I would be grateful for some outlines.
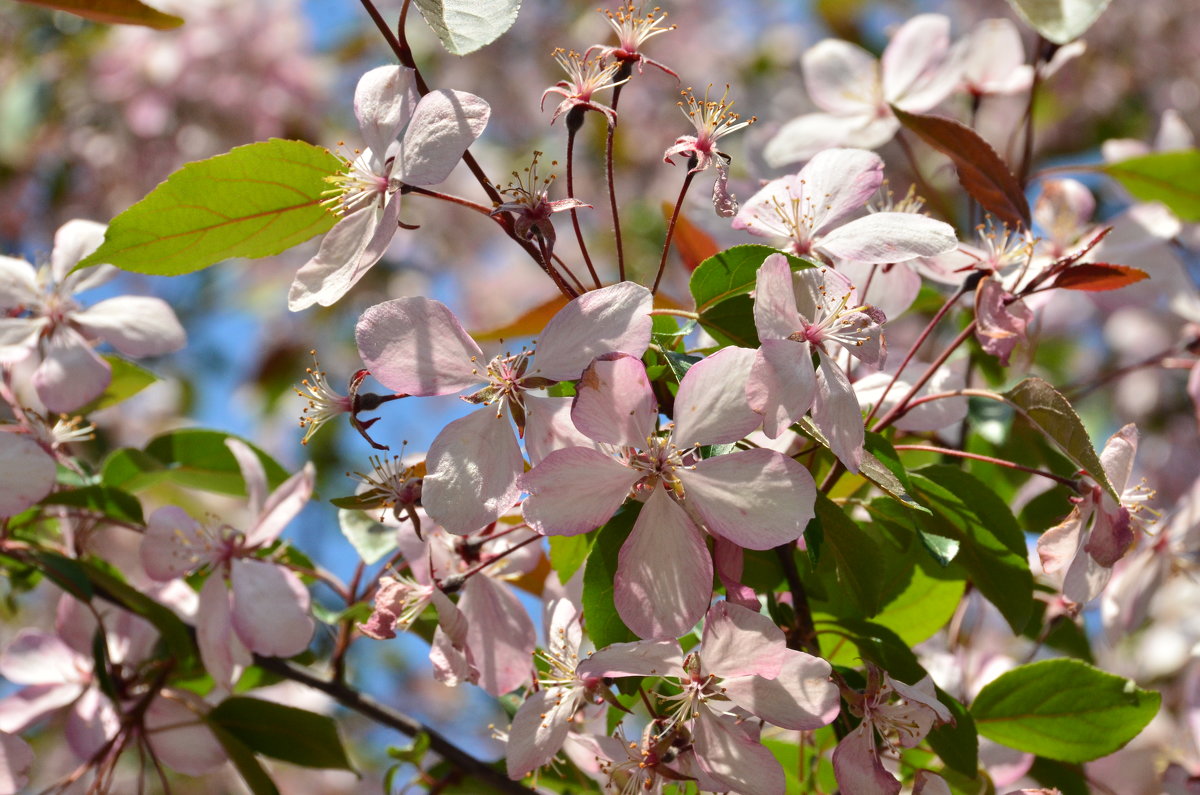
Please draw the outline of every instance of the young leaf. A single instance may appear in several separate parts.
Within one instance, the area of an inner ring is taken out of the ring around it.
[[[582,601],[583,616],[590,636],[597,649],[618,642],[636,641],[636,636],[625,625],[617,613],[613,599],[615,574],[620,549],[631,531],[640,511],[640,505],[631,506],[626,505],[611,520],[598,530],[584,566]]]
[[[114,451],[102,464],[102,480],[105,485],[135,492],[167,479],[182,486],[238,496],[246,495],[245,486],[235,458],[224,443],[231,434],[203,429],[183,429],[162,434],[151,441],[143,451],[125,448]],[[246,442],[262,462],[270,488],[276,487],[288,477],[288,471],[255,445]]]
[[[868,534],[846,515],[842,508],[823,494],[818,492],[815,506],[816,518],[822,529],[824,543],[831,551],[834,557],[839,581],[844,585],[864,615],[871,616],[878,612],[881,603],[883,575],[880,547]]]
[[[107,24],[122,24],[137,25],[162,30],[178,27],[185,22],[182,18],[161,12],[136,0],[17,0],[28,4],[65,11],[95,22]]]
[[[207,718],[209,723],[231,734],[254,752],[297,765],[311,768],[353,770],[339,736],[336,722],[330,717],[268,701],[241,696],[233,696],[224,700],[209,712]]]
[[[689,284],[689,288],[695,302],[697,312],[702,314],[717,304],[730,298],[748,293],[754,288],[757,272],[768,255],[782,252],[769,246],[753,244],[735,246],[712,256],[700,263],[692,274]],[[785,253],[793,269],[813,267],[812,263]]]
[[[560,582],[565,585],[585,562],[591,550],[594,534],[589,533],[573,536],[548,536],[549,558],[552,567],[556,572]]]
[[[217,725],[210,723],[209,728],[228,756],[252,795],[279,795],[279,791],[252,751],[234,735]]]
[[[1020,184],[991,145],[966,125],[948,118],[932,115],[909,113],[894,107],[893,112],[901,123],[932,147],[951,158],[956,168],[959,180],[964,190],[986,210],[1014,229],[1020,226],[1030,228],[1030,208]]]
[[[698,321],[707,332],[723,346],[731,345],[756,349],[760,345],[753,317],[753,302],[748,294],[739,294],[726,299],[702,312]]]
[[[1136,687],[1132,681],[1101,671],[1081,661],[1061,658],[1024,665],[1003,674],[983,688],[970,708],[980,734],[1011,748],[1066,762],[1085,762],[1107,755],[1122,747],[1142,730],[1156,714],[1162,701],[1160,693]]]
[[[142,524],[144,520],[141,505],[137,498],[127,492],[118,489],[101,486],[88,486],[54,493],[43,499],[40,504],[45,505],[64,505],[84,509],[96,514],[132,524]]]
[[[1004,394],[1005,398],[1050,439],[1077,465],[1084,470],[1115,499],[1120,499],[1109,482],[1100,460],[1083,424],[1066,398],[1048,383],[1038,377],[1030,377],[1022,381]]]
[[[145,368],[114,355],[105,354],[101,357],[110,364],[111,372],[111,379],[109,384],[101,394],[75,412],[80,415],[86,415],[119,403],[133,396],[160,379],[155,374]]]
[[[353,510],[339,509],[338,514],[338,523],[342,532],[366,565],[374,564],[397,547],[397,529],[380,523],[369,514],[361,510]]]
[[[1184,222],[1200,221],[1200,149],[1183,150],[1149,154],[1104,165],[1100,170],[1115,178],[1136,198],[1143,201],[1160,201]]]
[[[1149,278],[1149,274],[1142,270],[1128,266],[1105,263],[1082,263],[1064,270],[1055,280],[1053,286],[1059,288],[1087,291],[1105,291],[1118,289]]]
[[[277,254],[333,227],[337,217],[320,205],[328,185],[324,178],[343,170],[342,162],[327,150],[301,141],[275,139],[238,147],[224,154],[183,166],[144,198],[109,222],[103,245],[75,268],[107,263],[126,270],[157,275],[177,275],[198,270],[233,257],[262,257]]]
[[[1095,21],[1109,4],[1110,0],[1009,0],[1010,4],[1026,22],[1048,40],[1060,45],[1066,44],[1080,37]]]
[[[493,42],[506,32],[515,22],[521,4],[520,0],[416,0],[415,5],[449,53],[460,56],[468,54]]]

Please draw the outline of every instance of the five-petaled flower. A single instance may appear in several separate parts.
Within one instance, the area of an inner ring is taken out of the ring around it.
[[[552,125],[563,113],[567,114],[568,129],[576,129],[582,122],[582,114],[589,109],[603,114],[610,128],[616,123],[616,112],[610,107],[595,100],[593,95],[602,90],[621,85],[628,79],[613,80],[620,66],[620,62],[607,60],[604,56],[588,57],[577,52],[557,48],[553,55],[570,79],[560,81],[543,92],[542,105],[549,94],[559,94],[564,98],[555,108],[551,120]]]

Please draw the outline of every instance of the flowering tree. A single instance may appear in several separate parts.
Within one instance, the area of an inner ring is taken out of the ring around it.
[[[1194,276],[1200,157],[1182,115],[1165,113],[1157,141],[1079,139],[1100,156],[1041,149],[1053,104],[1089,79],[1084,43],[1108,3],[1011,1],[1013,20],[921,14],[876,35],[818,40],[788,69],[705,74],[721,60],[689,58],[706,23],[628,2],[594,17],[597,41],[566,40],[546,56],[567,74],[545,83],[475,79],[471,70],[528,75],[527,18],[548,25],[556,16],[513,0],[404,0],[396,14],[363,0],[357,46],[373,52],[350,92],[358,149],[256,112],[317,88],[253,61],[242,67],[250,93],[195,93],[186,70],[293,6],[223,3],[174,15],[131,0],[84,4],[22,0],[58,9],[58,30],[99,34],[104,24],[136,25],[140,43],[189,30],[191,66],[160,57],[158,90],[130,90],[119,128],[159,141],[194,97],[249,125],[213,124],[207,154],[176,168],[131,145],[163,182],[114,216],[82,190],[40,257],[34,223],[22,221],[0,261],[0,558],[12,611],[0,659],[0,790],[105,791],[241,787],[255,793],[324,791],[833,793],[1192,792],[1200,785],[1200,696],[1193,577],[1200,540],[1200,294]],[[198,329],[233,351],[269,344],[288,365],[311,349],[298,451],[273,433],[274,397],[242,435],[203,415],[185,422],[182,403],[157,411],[148,396],[187,379],[188,334]],[[281,261],[280,278],[225,264],[219,271],[259,296],[276,326],[256,340],[204,322],[221,310],[162,284],[224,261]],[[815,111],[796,115],[782,83],[802,85]],[[490,176],[508,162],[529,163],[506,186]],[[79,184],[120,179],[97,160]],[[104,50],[107,73],[130,75],[130,62]],[[743,94],[761,103],[750,118],[732,109]],[[316,362],[317,348],[334,352],[334,376]]]

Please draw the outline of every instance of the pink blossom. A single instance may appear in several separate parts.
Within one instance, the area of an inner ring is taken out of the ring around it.
[[[831,666],[822,659],[788,648],[783,633],[766,615],[722,600],[708,610],[701,645],[684,657],[677,642],[664,640],[614,644],[594,654],[578,666],[580,674],[589,677],[652,676],[675,679],[680,693],[659,698],[667,704],[664,724],[658,731],[663,737],[681,729],[695,739],[695,758],[701,770],[724,787],[743,794],[783,792],[785,776],[777,761],[758,741],[739,730],[741,709],[783,729],[812,730],[830,723],[839,713],[838,688],[829,680]]]
[[[1026,329],[1034,317],[1025,303],[1006,290],[1001,282],[989,275],[980,281],[975,292],[976,337],[984,351],[997,357],[1001,366],[1008,366],[1010,357],[1017,346],[1027,342]]]
[[[341,218],[324,238],[317,254],[299,270],[289,292],[289,310],[298,311],[316,303],[326,307],[336,302],[381,259],[398,228],[402,184],[424,186],[442,183],[486,125],[491,109],[483,99],[466,92],[441,89],[419,98],[412,68],[385,65],[367,72],[359,81],[355,93],[355,112],[366,147],[353,161],[345,160],[346,172],[328,179],[334,186],[326,205]]]
[[[872,149],[889,142],[901,126],[889,107],[893,105],[909,112],[923,112],[932,109],[952,92],[960,80],[961,65],[951,53],[948,18],[935,14],[916,15],[898,29],[879,60],[857,45],[829,38],[809,49],[801,59],[807,93],[822,112],[803,115],[785,124],[763,150],[767,163],[775,168],[810,158],[823,149],[841,145]]]
[[[616,46],[595,45],[589,48],[586,54],[598,51],[606,57],[612,57],[628,68],[636,63],[640,75],[646,64],[653,66],[678,80],[678,75],[663,64],[648,57],[642,52],[642,45],[651,38],[675,29],[676,25],[663,25],[668,14],[655,7],[649,11],[643,11],[640,3],[627,2],[619,4],[616,11],[601,10],[610,26],[617,35],[618,42]]]
[[[796,174],[771,181],[746,203],[732,223],[734,229],[744,229],[752,234],[786,240],[791,252],[804,257],[822,256],[835,264],[846,262],[868,264],[901,262],[919,257],[929,257],[951,250],[958,244],[955,232],[949,225],[920,214],[904,212],[875,212],[849,221],[850,216],[863,209],[883,183],[883,161],[875,153],[857,149],[834,149],[820,152]]]
[[[251,662],[250,652],[287,658],[306,649],[315,625],[309,614],[310,595],[296,574],[282,565],[258,558],[257,553],[274,541],[308,501],[312,493],[315,472],[311,462],[268,495],[266,476],[256,453],[236,438],[225,442],[237,460],[249,494],[250,509],[256,520],[244,533],[214,518],[200,523],[176,506],[161,507],[149,517],[140,555],[148,576],[159,581],[168,581],[207,568],[209,576],[201,589],[197,619],[197,641],[206,668],[221,685],[231,686],[240,671]]]
[[[37,440],[17,426],[0,425],[0,517],[12,516],[25,510],[38,502],[49,494],[56,482],[57,469],[55,460]]]
[[[1097,484],[1093,484],[1076,502],[1076,506],[1062,523],[1046,531],[1036,543],[1043,570],[1049,574],[1062,573],[1062,594],[1070,602],[1081,608],[1101,593],[1111,577],[1113,565],[1123,557],[1133,542],[1138,528],[1137,516],[1146,500],[1153,495],[1140,483],[1130,483],[1137,443],[1137,428],[1130,423],[1109,438],[1099,454],[1104,473],[1121,499],[1115,500]]]
[[[548,194],[556,175],[542,178],[538,173],[538,162],[542,153],[535,150],[531,165],[524,170],[524,175],[515,171],[511,174],[516,181],[499,192],[511,196],[511,200],[497,205],[490,214],[494,216],[503,212],[513,213],[514,232],[520,239],[528,240],[537,234],[545,243],[547,250],[553,250],[556,236],[551,217],[554,213],[592,206],[573,198],[549,201]]]
[[[844,276],[828,268],[804,269],[793,274],[784,255],[774,254],[766,258],[757,275],[755,293],[755,321],[761,345],[755,356],[747,389],[751,408],[764,415],[764,431],[769,438],[776,438],[811,408],[814,420],[829,440],[833,452],[853,473],[858,471],[865,435],[859,402],[843,369],[835,362],[830,345],[837,344],[868,365],[882,365],[886,351],[882,338],[881,313],[871,307],[859,306],[855,289]],[[815,373],[811,363],[814,347],[819,357],[820,367]]]
[[[677,637],[692,627],[704,613],[711,596],[712,562],[700,529],[749,549],[765,549],[796,540],[813,514],[815,490],[810,473],[793,460],[767,449],[743,450],[698,461],[696,446],[734,442],[756,428],[759,419],[735,384],[744,383],[754,355],[749,349],[725,348],[691,367],[682,379],[675,402],[675,426],[668,435],[655,434],[658,406],[642,363],[632,356],[616,354],[598,358],[582,375],[572,411],[575,426],[600,448],[571,447],[553,451],[518,482],[530,494],[523,505],[525,519],[536,531],[552,535],[578,535],[604,524],[631,495],[643,504],[632,530],[620,551],[614,586],[615,608],[628,627],[644,638]]]
[[[618,61],[607,61],[604,56],[590,58],[573,51],[567,51],[559,48],[554,51],[554,57],[569,77],[544,91],[542,97],[543,107],[547,95],[554,93],[564,97],[555,109],[551,119],[551,125],[564,113],[568,114],[567,125],[582,123],[582,113],[588,110],[599,112],[604,115],[609,126],[614,126],[616,122],[616,113],[612,108],[593,99],[594,93],[620,85],[629,79],[613,80],[622,64]],[[573,115],[578,118],[578,122],[573,122]]]
[[[11,734],[0,732],[0,795],[13,795],[24,790],[28,783],[30,770],[34,760],[34,753],[30,745],[21,738]]]
[[[884,390],[894,377],[894,367],[862,376],[851,385],[861,405],[867,407],[882,402],[876,413],[881,416],[908,394],[912,385],[929,366],[915,359],[910,361],[904,373],[884,394]],[[950,397],[919,404],[909,409],[893,423],[896,428],[907,431],[938,431],[959,425],[967,415],[968,406],[966,397]],[[914,401],[935,394],[955,391],[965,388],[964,372],[966,368],[966,359],[959,359],[947,365],[938,366],[931,377],[914,396]]]
[[[1004,18],[981,20],[960,44],[963,51],[962,59],[963,83],[966,90],[975,96],[1016,94],[1028,90],[1032,82],[1033,74],[1032,67],[1025,63],[1024,50],[1018,28],[1011,20]]]
[[[536,465],[544,451],[539,446],[559,436],[555,421],[560,400],[528,394],[555,382],[576,379],[593,357],[616,350],[640,356],[649,343],[651,295],[647,289],[628,281],[584,294],[568,303],[548,324],[534,350],[496,356],[484,365],[486,357],[445,304],[424,297],[395,299],[369,308],[361,317],[356,332],[360,354],[377,381],[396,391],[417,396],[449,395],[475,386],[465,400],[485,407],[446,426],[430,445],[422,495],[423,503],[432,518],[453,534],[468,534],[494,521],[514,505],[519,494],[517,478],[525,468],[520,448],[506,414],[515,422],[518,433],[530,435],[530,457]]]
[[[0,256],[0,364],[11,364],[35,355],[41,359],[33,375],[33,386],[46,409],[54,413],[75,411],[101,394],[111,381],[111,366],[93,350],[97,343],[107,342],[122,354],[133,357],[155,356],[173,352],[184,346],[186,335],[170,306],[157,297],[123,296],[106,299],[84,309],[74,296],[109,281],[118,271],[107,264],[72,272],[75,265],[95,251],[104,240],[105,226],[91,221],[72,220],[57,230],[49,264],[37,270],[24,260]]]
[[[716,147],[718,140],[755,122],[756,116],[742,122],[739,115],[731,111],[733,103],[727,102],[729,87],[720,100],[709,100],[707,90],[703,100],[698,100],[690,89],[681,92],[685,100],[678,103],[695,128],[695,135],[680,136],[664,153],[664,161],[673,165],[672,157],[685,154],[689,159],[690,175],[712,168],[718,172],[713,191],[713,203],[718,216],[730,217],[737,213],[738,205],[736,199],[728,190],[728,164],[731,158]]]

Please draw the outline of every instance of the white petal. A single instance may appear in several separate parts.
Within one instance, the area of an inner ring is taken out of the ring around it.
[[[499,697],[529,682],[533,669],[532,657],[536,641],[536,632],[529,614],[509,587],[500,584],[486,575],[470,577],[467,581],[459,607],[467,622],[466,642],[472,661],[478,672],[478,683],[487,693]]]
[[[786,650],[780,671],[774,679],[769,680],[759,676],[745,676],[723,682],[726,694],[735,704],[781,728],[796,730],[812,730],[828,724],[837,716],[840,708],[839,692],[837,687],[829,678],[831,667],[825,660],[797,651]]]
[[[370,70],[359,79],[355,92],[354,108],[364,140],[373,152],[383,154],[409,121],[419,100],[412,68],[392,65],[380,67]]]
[[[883,182],[883,161],[878,155],[865,149],[837,148],[820,152],[801,170],[800,175],[805,183],[805,200],[803,210],[812,220],[813,233],[817,236],[825,235],[830,228],[840,223],[851,214],[861,209],[876,192]]]
[[[67,222],[56,231],[51,258],[51,272],[56,282],[62,283],[74,266],[98,249],[103,242],[106,229],[105,225],[92,221],[76,219]],[[80,291],[85,288],[76,286],[74,291]]]
[[[926,216],[910,213],[881,212],[867,215],[834,229],[816,243],[817,248],[836,259],[864,263],[897,263],[920,257],[928,257],[947,252],[959,245],[952,226]]]
[[[346,294],[382,257],[396,232],[401,202],[400,193],[396,192],[389,196],[381,211],[374,207],[367,207],[351,213],[343,218],[326,234],[316,255],[298,271],[289,291],[288,305],[291,311],[299,311],[315,303],[330,307]]]
[[[92,336],[99,337],[127,356],[138,357],[163,355],[181,349],[186,342],[186,334],[170,306],[161,299],[145,296],[121,296],[102,301],[72,316],[74,323]]]
[[[89,344],[74,329],[58,326],[45,344],[45,356],[33,376],[33,383],[39,398],[48,410],[55,413],[67,413],[77,410],[104,392],[111,380],[111,366],[94,352]]]
[[[487,363],[480,348],[467,333],[449,308],[440,302],[422,297],[396,299],[372,306],[364,312],[356,327],[356,337],[361,358],[376,380],[398,393],[420,396],[451,394],[486,380],[482,373]]]
[[[558,381],[576,379],[595,357],[603,354],[619,352],[639,357],[644,353],[650,341],[652,323],[649,313],[652,307],[652,296],[647,288],[631,282],[624,282],[591,291],[571,301],[550,320],[538,341],[531,374]]]
[[[467,92],[439,89],[422,97],[404,134],[393,175],[398,179],[410,185],[431,185],[443,181],[462,157],[465,151],[483,131],[490,115],[490,106],[483,99]]]
[[[0,256],[0,309],[8,309],[20,306],[39,305],[41,300],[41,291],[37,285],[35,268],[25,260],[6,256]]]
[[[495,521],[515,504],[520,493],[516,480],[523,470],[523,459],[508,417],[489,406],[484,406],[446,426],[431,444],[426,461],[428,471],[422,487],[422,503],[431,518],[451,533],[462,535],[474,532]]]
[[[591,531],[608,521],[625,500],[634,484],[642,478],[643,474],[623,465],[608,455],[589,448],[573,447],[552,452],[538,465],[519,479],[519,487],[530,494],[522,505],[525,520],[538,532],[547,535],[574,535]]]
[[[310,597],[308,591],[293,572],[273,563],[254,559],[236,559],[231,566],[231,580],[233,591],[233,625],[243,643],[251,651],[270,656],[289,657],[306,650],[312,635],[315,623],[309,614]]]
[[[845,373],[831,358],[822,352],[820,356],[820,367],[817,373],[818,388],[812,414],[814,421],[829,441],[832,451],[851,473],[858,473],[861,462],[865,431],[861,408]]]
[[[824,111],[840,116],[873,114],[878,101],[880,76],[878,62],[871,54],[859,46],[837,39],[825,39],[807,50],[800,59],[806,89],[813,102]]]
[[[735,442],[756,429],[762,418],[752,410],[748,401],[746,385],[757,353],[751,348],[727,347],[693,365],[681,379],[675,403],[673,440],[681,448],[699,444],[717,444]]]
[[[744,795],[778,795],[785,791],[786,779],[782,766],[767,748],[747,734],[747,726],[738,723],[733,716],[716,714],[703,707],[694,725],[696,758],[703,770],[732,791]]]
[[[57,470],[55,460],[29,435],[0,430],[0,517],[12,516],[27,509],[48,495],[55,484]]]

